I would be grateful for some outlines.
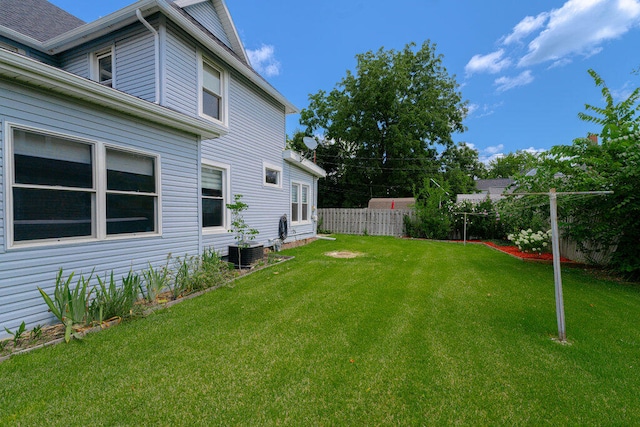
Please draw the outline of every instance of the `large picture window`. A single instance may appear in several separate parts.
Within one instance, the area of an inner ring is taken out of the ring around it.
[[[75,142],[42,134],[15,129],[13,133],[13,238],[15,242],[56,238],[95,236],[95,216],[96,194],[94,176],[94,147],[89,144]]]
[[[156,205],[157,196],[156,189],[155,158],[128,152],[107,148],[106,153],[107,185],[106,200],[107,235],[117,234],[149,232],[155,231]]]
[[[12,243],[20,243],[78,238],[104,238],[111,235],[158,232],[157,158],[153,156],[145,155],[69,138],[50,135],[43,132],[14,128],[11,133],[12,141],[11,216]],[[103,155],[105,161],[98,161]]]
[[[225,227],[225,214],[226,210],[225,201],[225,181],[226,170],[203,165],[201,171],[202,189],[201,187],[202,197],[202,224],[203,228],[220,227]]]

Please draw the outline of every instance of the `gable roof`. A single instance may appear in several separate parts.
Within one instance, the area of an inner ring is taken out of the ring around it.
[[[160,12],[169,18],[194,39],[213,52],[251,82],[275,100],[283,105],[287,114],[295,113],[299,110],[249,65],[247,60],[227,47],[208,31],[196,22],[172,0],[140,0],[115,12],[91,22],[73,29],[36,45],[30,44],[35,48],[52,55],[60,53],[81,45],[139,21],[137,13],[147,17],[155,13]],[[212,0],[215,2],[222,2],[222,0]],[[225,5],[224,11],[229,15]],[[3,30],[0,26],[0,35]]]
[[[0,25],[8,28],[16,32],[41,42],[46,41],[81,26],[85,24],[85,22],[45,0],[2,0],[2,10],[0,13]]]
[[[211,2],[220,20],[231,45],[232,50],[246,63],[249,63],[247,54],[242,43],[228,9],[224,0],[172,0],[174,4],[184,10],[185,7],[207,2]]]

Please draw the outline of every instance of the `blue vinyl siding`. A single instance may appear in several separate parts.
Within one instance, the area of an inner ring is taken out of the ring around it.
[[[140,272],[151,262],[156,267],[164,264],[169,253],[176,255],[197,254],[199,237],[198,212],[198,144],[195,136],[178,133],[166,128],[148,125],[118,114],[75,104],[66,100],[22,87],[13,87],[0,79],[0,120],[15,124],[116,145],[138,149],[158,156],[161,182],[160,197],[162,216],[162,236],[155,236],[57,244],[43,246],[5,249],[0,254],[0,326],[14,329],[23,319],[30,326],[51,321],[52,317],[37,290],[39,286],[52,293],[57,270],[62,267],[67,275],[72,272],[88,275],[95,267],[95,274],[103,276],[113,270],[118,280],[131,269]],[[6,234],[3,210],[0,232],[4,244]],[[0,153],[4,156],[5,141],[3,137]]]
[[[285,161],[285,169],[284,174],[288,183],[287,194],[288,198],[291,191],[291,183],[294,182],[308,186],[310,192],[308,197],[310,208],[309,214],[310,218],[314,214],[312,207],[317,205],[317,195],[315,181],[313,176],[301,169],[296,167],[291,163]],[[315,236],[315,223],[311,221],[308,223],[290,224],[289,234],[290,236],[286,241],[306,239]],[[288,210],[291,211],[290,198],[289,201]],[[290,213],[287,214],[291,221]]]
[[[114,47],[115,67],[115,81],[114,88],[151,102],[155,101],[156,78],[155,73],[155,52],[154,35],[140,23],[135,23],[119,31],[60,55],[60,65],[62,69],[85,78],[90,78],[92,54],[96,52],[110,47]],[[158,30],[158,17],[148,20]]]
[[[221,41],[228,47],[232,48],[230,41],[225,31],[221,21],[211,2],[208,1],[185,7],[184,10]]]
[[[164,86],[165,96],[165,105],[170,108],[192,116],[198,116],[197,101],[198,97],[198,64],[195,44],[191,42],[176,29],[170,22],[167,27],[165,48],[166,52],[165,59],[165,82]]]

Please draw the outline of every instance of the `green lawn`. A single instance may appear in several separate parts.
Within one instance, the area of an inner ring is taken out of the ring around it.
[[[557,334],[552,266],[522,262],[484,246],[340,235],[336,241],[320,241],[285,253],[297,258],[240,279],[233,284],[140,320],[129,322],[78,341],[32,352],[0,364],[0,425],[430,425],[434,424],[523,425],[635,425],[640,424],[640,321],[640,287],[598,280],[577,269],[563,269],[568,346],[551,340]],[[354,259],[335,259],[324,256],[325,251],[354,250],[364,255]]]

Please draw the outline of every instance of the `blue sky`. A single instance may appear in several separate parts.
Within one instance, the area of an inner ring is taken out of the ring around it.
[[[468,131],[453,136],[456,142],[466,142],[476,148],[485,161],[501,154],[519,150],[544,150],[558,144],[569,144],[573,139],[600,130],[576,118],[586,104],[602,105],[601,97],[587,71],[591,67],[602,76],[613,93],[621,100],[640,84],[640,76],[631,73],[640,66],[640,0],[538,0],[534,1],[478,0],[334,0],[312,1],[288,0],[226,0],[235,25],[255,68],[282,93],[301,110],[308,105],[308,95],[323,90],[330,91],[345,75],[347,69],[355,70],[355,54],[377,49],[402,49],[409,41],[420,45],[427,39],[437,44],[437,53],[444,55],[444,65],[460,84],[463,98],[469,102],[470,112],[465,121]],[[114,0],[101,2],[70,0],[49,0],[87,22],[115,11],[134,2],[129,0]],[[297,114],[287,119],[287,132],[291,134],[300,127]]]

